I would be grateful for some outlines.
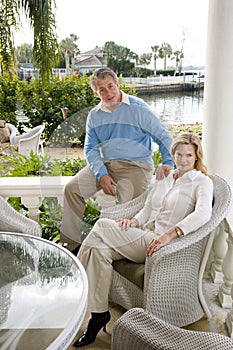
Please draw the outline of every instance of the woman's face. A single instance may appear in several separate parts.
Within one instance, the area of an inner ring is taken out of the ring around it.
[[[190,144],[179,144],[176,148],[173,158],[180,175],[184,174],[186,172],[191,170],[195,168],[195,162],[197,158],[196,156],[195,149],[194,145]]]

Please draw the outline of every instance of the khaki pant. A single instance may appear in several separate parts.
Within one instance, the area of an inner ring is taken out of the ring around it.
[[[88,166],[80,170],[65,187],[64,195],[63,212],[61,227],[61,236],[60,238],[61,242],[72,243],[81,242],[81,231],[85,206],[85,199],[89,198],[101,189],[98,181]],[[105,164],[111,177],[117,182],[117,194],[119,202],[122,203],[130,200],[142,194],[148,187],[150,183],[153,171],[153,167],[152,164],[135,162],[113,160],[111,161],[106,161]]]
[[[137,263],[141,263],[145,262],[146,255],[145,254],[147,246],[152,239],[156,237],[155,233],[151,231],[146,231],[136,228],[131,228],[126,231],[121,229],[114,220],[106,219],[99,219],[94,226],[92,230],[84,241],[78,253],[78,257],[86,271],[88,279],[88,310],[91,312],[104,312],[108,310],[108,297],[112,279],[113,269],[112,262],[121,259],[126,258]]]

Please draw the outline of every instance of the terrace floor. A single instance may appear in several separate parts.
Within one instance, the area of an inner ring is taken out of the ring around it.
[[[200,331],[207,331],[216,332],[224,335],[228,335],[225,325],[225,319],[230,309],[222,309],[219,304],[217,298],[218,290],[220,286],[212,283],[210,278],[208,274],[206,274],[204,282],[204,286],[205,294],[208,295],[208,303],[212,312],[213,317],[209,322],[205,316],[198,321],[184,328],[191,330]],[[95,342],[83,348],[83,349],[102,350],[111,350],[111,337],[112,327],[114,323],[126,310],[119,306],[115,304],[110,304],[111,319],[107,327],[107,333],[105,333],[101,330],[97,336]],[[79,337],[86,328],[89,318],[89,313],[85,318],[83,323],[76,337],[73,342]],[[74,350],[75,348],[71,345],[67,350]]]

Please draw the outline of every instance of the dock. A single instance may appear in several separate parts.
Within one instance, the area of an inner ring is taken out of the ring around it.
[[[152,84],[144,85],[138,86],[140,85],[135,85],[135,89],[137,93],[137,95],[149,93],[154,93],[159,92],[157,93],[166,92],[172,92],[181,91],[179,92],[186,91],[195,91],[204,89],[204,82],[199,83],[197,82],[189,82],[185,83],[167,84]]]
[[[183,91],[194,91],[204,89],[204,82],[186,82],[188,83],[183,83]]]

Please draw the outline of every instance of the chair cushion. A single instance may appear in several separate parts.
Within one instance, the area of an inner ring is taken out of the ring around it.
[[[122,260],[114,261],[113,266],[116,271],[124,277],[136,285],[141,289],[143,290],[144,282],[144,278],[145,266],[144,262],[143,264],[139,263],[135,263],[127,259],[120,259]]]

